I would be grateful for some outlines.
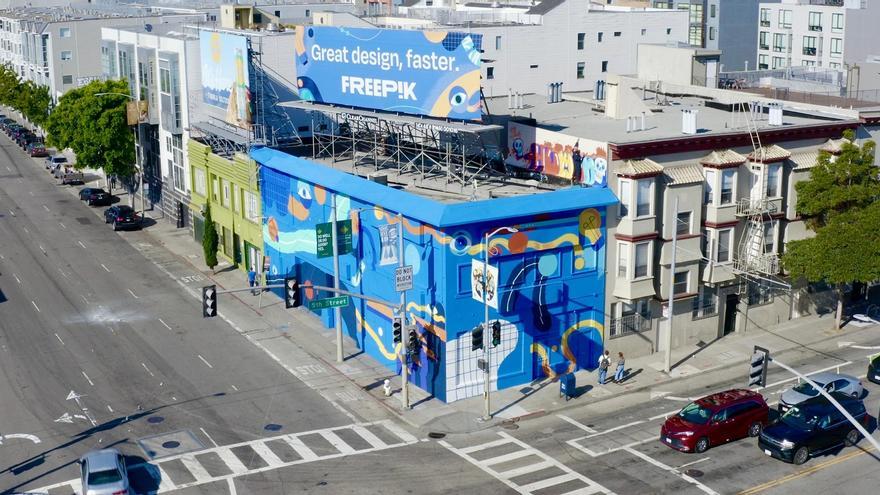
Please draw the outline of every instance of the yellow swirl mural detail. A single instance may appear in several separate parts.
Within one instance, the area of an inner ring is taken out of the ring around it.
[[[568,372],[575,372],[577,365],[576,358],[572,353],[568,344],[568,339],[571,333],[581,328],[593,328],[598,330],[600,339],[604,331],[604,325],[594,320],[590,319],[588,320],[583,320],[568,328],[563,334],[561,338],[562,348],[562,353],[569,361],[569,368]]]
[[[537,343],[532,343],[531,348],[531,352],[538,354],[541,359],[542,364],[542,368],[545,374],[552,379],[555,379],[557,375],[550,366],[549,362],[549,358],[548,354],[546,350],[541,344]]]
[[[371,326],[366,320],[357,308],[355,308],[355,314],[359,329],[361,328],[366,329],[367,332],[376,344],[378,349],[382,354],[386,358],[393,361],[399,359],[399,355],[401,343],[398,343],[395,347],[393,351],[388,351],[385,347],[380,338]]]

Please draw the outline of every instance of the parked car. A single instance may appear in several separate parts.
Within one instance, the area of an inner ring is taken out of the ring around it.
[[[840,392],[855,398],[861,398],[863,391],[863,386],[858,378],[848,375],[824,372],[809,376],[810,380],[829,392]],[[781,395],[777,410],[781,412],[788,410],[789,408],[806,400],[821,395],[809,383],[804,382],[786,391]]]
[[[11,137],[17,132],[22,129],[23,129],[22,126],[13,121],[7,127],[3,128],[7,135]]]
[[[34,133],[29,130],[25,130],[19,133],[18,133],[15,140],[19,147],[25,150],[28,144],[38,139]]]
[[[132,207],[125,205],[115,205],[104,211],[105,223],[111,223],[114,231],[120,230],[135,229],[140,227],[141,223],[141,219],[137,214]]]
[[[28,152],[31,157],[47,157],[48,153],[44,145],[44,143],[40,142],[32,142],[28,147]]]
[[[880,354],[879,354],[869,359],[868,371],[866,375],[868,380],[874,383],[880,384]]]
[[[82,493],[89,495],[129,495],[129,482],[124,458],[118,450],[112,448],[89,452],[79,459],[81,473]]]
[[[84,178],[84,174],[81,172],[71,168],[65,167],[63,173],[60,174],[61,184],[64,185],[81,185],[85,183]]]
[[[760,435],[758,445],[766,455],[799,465],[804,463],[811,457],[844,446],[853,446],[860,440],[861,435],[854,425],[821,394],[793,406],[774,423],[766,428]],[[869,417],[862,401],[840,392],[833,392],[831,396],[840,403],[848,413],[863,425],[867,425]]]
[[[54,155],[47,158],[46,167],[51,173],[57,165],[67,163],[66,157],[59,155]]]
[[[769,408],[761,394],[747,389],[734,389],[704,397],[687,405],[677,414],[667,419],[661,427],[660,438],[661,442],[674,449],[681,451],[702,453],[710,447],[749,436],[758,436],[769,420]]]
[[[100,188],[91,188],[87,187],[80,190],[79,194],[79,198],[84,201],[90,206],[107,206],[111,205],[112,199],[109,193]]]

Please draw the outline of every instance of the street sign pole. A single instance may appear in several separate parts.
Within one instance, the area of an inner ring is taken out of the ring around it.
[[[331,232],[331,240],[333,256],[334,289],[340,289],[339,274],[339,258],[338,245],[337,218],[336,193],[331,194],[331,221],[332,225]],[[342,323],[341,325],[341,308],[337,306],[334,310],[334,318],[336,339],[337,363],[343,363]]]
[[[486,363],[484,393],[484,414],[483,419],[487,421],[492,419],[490,404],[490,392],[491,380],[490,373],[491,367],[489,347],[486,343],[486,332],[488,331],[489,319],[489,308],[487,295],[488,283],[488,263],[490,234],[487,232],[485,235],[483,268],[482,279],[482,292],[484,309],[483,344],[484,358]]]
[[[403,410],[409,410],[408,383],[407,350],[402,338],[400,345],[401,352],[402,370],[401,378],[402,378],[401,398]],[[404,265],[403,216],[398,212],[398,267],[402,269]],[[401,316],[403,316],[403,329],[405,333],[408,323],[406,304],[406,289],[400,292],[400,300]]]
[[[669,311],[667,319],[667,332],[665,336],[664,363],[664,371],[669,374],[671,370],[671,353],[674,310],[674,296],[676,261],[678,218],[679,199],[677,196],[674,203],[673,222],[673,235],[671,249],[672,253],[670,271],[668,295],[669,293],[668,307]]]

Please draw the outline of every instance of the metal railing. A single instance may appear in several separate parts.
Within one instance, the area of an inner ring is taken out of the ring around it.
[[[762,214],[773,213],[776,209],[769,198],[759,198],[755,199],[749,198],[740,198],[737,202],[736,216],[752,216]]]
[[[631,333],[639,333],[651,329],[651,319],[650,314],[644,315],[638,314],[627,315],[617,318],[610,319],[610,337],[616,337]]]

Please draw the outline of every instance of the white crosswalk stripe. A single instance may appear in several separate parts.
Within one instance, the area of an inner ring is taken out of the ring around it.
[[[160,458],[147,463],[129,466],[130,477],[138,471],[147,471],[157,482],[159,489],[152,493],[159,494],[213,482],[225,480],[248,474],[267,471],[281,467],[360,454],[409,445],[418,442],[417,438],[388,419],[370,423],[360,423],[325,429],[301,432],[217,447]],[[161,466],[165,463],[179,460],[195,481],[176,484]],[[266,466],[249,470],[231,449],[248,446],[261,458],[265,461]],[[211,453],[215,454],[226,466],[229,474],[212,476],[198,458]],[[322,455],[317,454],[304,438],[310,435],[318,435],[333,445],[338,452]],[[299,458],[288,462],[282,460],[270,447],[267,442],[278,440],[285,442],[298,454]],[[41,493],[59,489],[73,493],[81,493],[79,479],[62,482],[34,490]],[[351,432],[371,446],[364,449],[357,449],[350,445],[337,433],[343,431]],[[388,443],[368,428],[380,428],[386,431],[385,436],[396,437],[400,442]]]
[[[454,447],[445,440],[438,443],[476,466],[519,493],[525,495],[530,495],[536,492],[564,484],[572,485],[576,483],[582,486],[571,486],[569,491],[562,495],[588,495],[600,493],[610,495],[614,493],[598,483],[569,468],[564,464],[506,433],[499,432],[500,439],[460,448]],[[538,473],[545,470],[549,471],[546,477],[523,484],[517,483],[515,478],[529,474]],[[501,465],[513,461],[524,461],[534,458],[531,463],[505,470],[499,470]],[[481,457],[500,447],[504,447],[506,453],[482,459],[474,457],[475,453]],[[511,444],[517,449],[509,453]]]

